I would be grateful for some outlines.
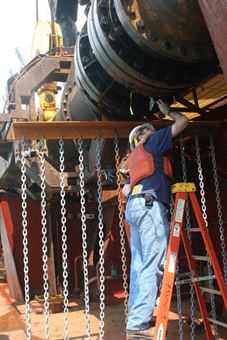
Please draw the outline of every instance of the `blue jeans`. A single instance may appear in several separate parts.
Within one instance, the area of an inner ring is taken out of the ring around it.
[[[145,205],[145,198],[140,196],[138,197],[130,198],[127,203],[125,213],[127,222],[130,224],[131,240],[131,256],[130,279],[130,291],[128,305],[128,314],[127,329],[134,330],[146,329],[150,327],[149,322],[152,318],[154,308],[163,273],[169,236],[168,210],[164,204],[155,199],[151,207]]]

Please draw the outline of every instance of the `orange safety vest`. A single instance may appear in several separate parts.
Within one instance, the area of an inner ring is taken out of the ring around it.
[[[128,159],[129,170],[130,178],[130,188],[133,188],[136,183],[137,183],[145,177],[153,175],[155,171],[155,165],[153,155],[146,151],[144,148],[143,144],[139,144],[132,152],[129,156]],[[165,174],[166,175],[172,179],[173,179],[173,174],[171,162],[169,156],[163,156],[163,170]]]

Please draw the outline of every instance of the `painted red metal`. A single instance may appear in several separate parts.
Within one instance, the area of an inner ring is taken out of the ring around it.
[[[22,291],[24,290],[24,282],[23,259],[22,225],[22,220],[21,201],[18,197],[4,193],[0,193],[0,203],[9,241],[14,259],[18,277]],[[29,272],[29,283],[31,296],[42,293],[42,257],[40,253],[41,245],[41,232],[40,205],[38,201],[28,200],[28,208],[27,210],[28,214],[27,218],[28,222],[28,240]]]

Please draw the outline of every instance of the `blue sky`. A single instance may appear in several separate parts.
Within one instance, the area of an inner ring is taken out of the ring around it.
[[[30,59],[32,41],[34,30],[36,23],[36,0],[8,0],[6,1],[0,0],[0,20],[1,42],[0,67],[0,113],[2,113],[3,107],[3,97],[5,93],[6,80],[10,77],[10,71],[15,72],[20,69],[21,65],[15,52],[15,48],[19,47],[28,63]],[[39,20],[50,20],[50,14],[48,0],[38,0],[39,8]],[[80,29],[84,20],[83,9],[82,7],[79,12],[79,18],[81,18],[77,25],[78,29]]]

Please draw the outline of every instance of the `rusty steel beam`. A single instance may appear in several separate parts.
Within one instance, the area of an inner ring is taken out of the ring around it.
[[[227,43],[226,45],[227,29],[226,19],[227,17],[227,9],[226,0],[221,0],[217,1],[211,0],[198,0],[203,15],[212,40],[222,69],[227,81]]]
[[[193,104],[184,98],[180,96],[176,96],[176,101],[181,104],[184,105],[192,111],[190,112],[194,112],[198,113],[202,115],[206,115],[206,111],[202,108],[199,108],[198,105],[194,104]]]
[[[71,139],[86,138],[91,139],[99,137],[107,139],[112,139],[116,135],[120,138],[127,138],[132,128],[136,126],[145,123],[140,121],[129,122],[103,121],[90,122],[74,121],[69,122],[14,122],[12,132],[8,140],[19,140],[23,139],[33,140],[40,139],[53,140],[62,138],[65,139]],[[191,121],[188,128],[193,130],[198,128],[207,129],[217,128],[222,126],[220,121]],[[172,123],[172,121],[166,120],[160,121],[151,121],[155,128],[160,128],[168,125]]]
[[[224,96],[214,101],[203,107],[204,110],[205,108],[205,110],[210,108],[211,107],[216,106],[214,105],[218,104],[227,99],[227,95],[224,95]]]

